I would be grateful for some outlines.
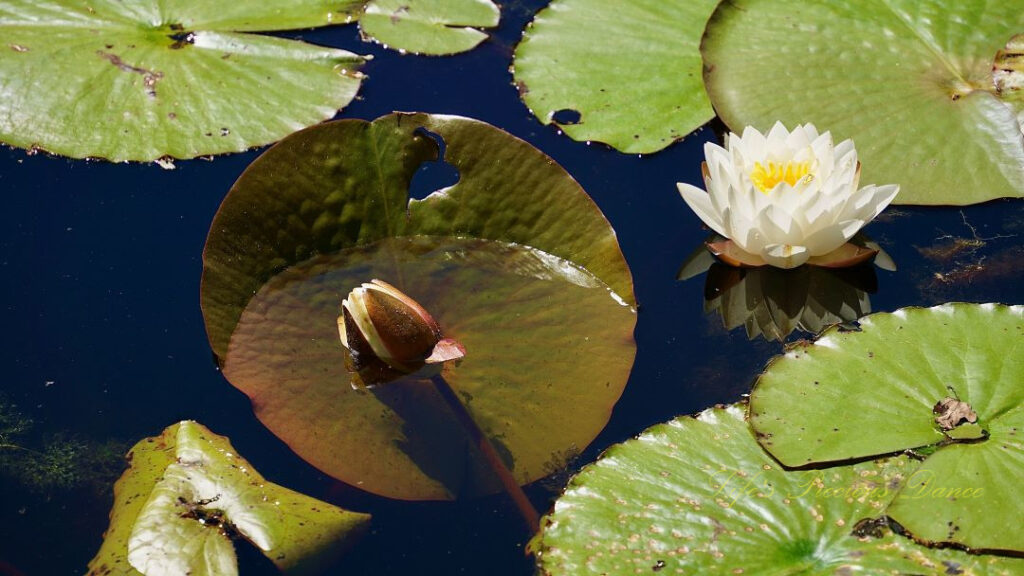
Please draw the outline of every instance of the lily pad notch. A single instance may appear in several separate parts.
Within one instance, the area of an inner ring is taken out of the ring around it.
[[[515,51],[513,66],[514,83],[524,103],[543,125],[554,124],[574,140],[604,142],[624,153],[651,153],[665,148],[711,120],[715,116],[703,85],[700,40],[706,22],[719,0],[668,2],[661,0],[555,0],[537,13]]]

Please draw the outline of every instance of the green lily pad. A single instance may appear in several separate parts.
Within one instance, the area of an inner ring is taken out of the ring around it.
[[[1011,37],[1024,31],[1024,1],[987,2],[983,0],[879,0],[807,3],[797,0],[740,0],[721,4],[709,21],[702,48],[705,61],[705,83],[716,112],[736,132],[748,125],[765,130],[778,120],[790,126],[810,122],[822,130],[830,130],[838,141],[852,137],[863,165],[862,182],[881,184],[897,183],[902,187],[895,204],[973,204],[998,197],[1024,197],[1024,138],[1017,114],[1024,108],[1024,101],[999,93],[993,82],[993,60]]]
[[[439,323],[445,335],[461,342],[468,351],[461,363],[444,365],[444,375],[519,482],[526,483],[547,475],[585,447],[604,426],[627,380],[635,352],[632,282],[613,231],[591,199],[566,172],[533,147],[489,125],[466,118],[395,113],[372,122],[344,120],[318,126],[289,137],[254,162],[230,192],[213,223],[205,252],[201,300],[211,344],[232,384],[251,396],[258,418],[302,457],[334,477],[378,494],[405,499],[447,499],[497,491],[501,486],[424,373],[371,388],[354,387],[336,325],[342,299],[357,285],[375,277],[392,284],[422,305]],[[407,187],[420,164],[438,158],[437,137],[445,143],[444,159],[461,172],[459,181],[420,200],[409,200]]]
[[[489,0],[372,0],[367,3],[359,20],[362,33],[390,48],[405,52],[436,55],[451,54],[470,50],[486,39],[489,35],[475,28],[492,28],[498,25],[500,17],[499,7]]]
[[[527,29],[515,53],[514,78],[523,101],[543,124],[554,124],[575,140],[604,142],[623,152],[646,153],[661,150],[715,117],[703,85],[700,46],[701,33],[718,0],[667,2],[660,0],[556,0],[539,12]],[[575,112],[579,117],[564,118],[568,112]]]
[[[884,522],[860,522],[878,518],[901,484],[914,472],[918,464],[906,456],[823,470],[787,472],[757,445],[746,423],[742,405],[708,409],[695,418],[683,417],[647,430],[636,439],[612,447],[597,462],[584,468],[572,481],[544,521],[541,535],[532,543],[542,573],[550,576],[594,574],[789,574],[828,575],[861,573],[872,574],[1018,574],[1024,567],[1024,560],[972,555],[956,550],[929,549],[890,531]]]
[[[98,553],[89,564],[89,575],[188,574],[238,574],[232,538],[248,540],[285,572],[303,572],[349,548],[367,527],[370,516],[345,510],[265,481],[233,448],[229,441],[195,422],[184,421],[166,428],[160,436],[139,441],[128,454],[131,466],[115,485],[115,502],[110,517],[111,522]]]
[[[80,3],[67,0],[0,0],[0,141],[23,148],[39,149],[76,158],[100,157],[115,161],[151,161],[165,156],[184,158],[240,151],[272,142],[298,129],[332,117],[355,97],[363,77],[358,71],[364,58],[349,52],[247,32],[319,26],[351,20],[360,3],[350,0],[331,2],[322,0],[242,2],[184,0]]]
[[[977,549],[1024,551],[1024,533],[1005,529],[1017,521],[1020,510],[1010,504],[1017,501],[1018,478],[1024,476],[1024,386],[1024,356],[1019,352],[1024,335],[1024,306],[948,304],[932,308],[910,308],[864,317],[858,333],[830,328],[814,344],[791,350],[768,366],[751,393],[751,422],[765,448],[788,467],[854,459],[926,447],[928,455],[914,481],[901,492],[888,513],[921,540],[962,544]],[[948,432],[940,423],[936,405],[946,398],[957,398],[977,414],[977,428],[957,418]]]

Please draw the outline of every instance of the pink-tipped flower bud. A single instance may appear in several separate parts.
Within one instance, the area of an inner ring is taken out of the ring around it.
[[[413,372],[426,363],[436,363],[459,358],[465,355],[465,350],[458,342],[443,337],[440,327],[430,314],[417,302],[388,283],[375,279],[352,290],[342,304],[343,311],[337,322],[342,343],[350,351],[357,366],[371,364],[375,359],[400,372]]]

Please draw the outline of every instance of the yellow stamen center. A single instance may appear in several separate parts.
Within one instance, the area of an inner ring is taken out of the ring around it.
[[[768,193],[777,185],[782,182],[787,182],[790,186],[794,186],[802,179],[809,176],[812,162],[807,161],[798,163],[793,161],[778,163],[769,161],[766,165],[756,162],[750,176],[752,182],[762,193]]]

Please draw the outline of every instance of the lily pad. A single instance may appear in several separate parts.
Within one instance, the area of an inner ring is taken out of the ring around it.
[[[286,139],[255,161],[229,193],[211,228],[204,257],[202,303],[211,344],[230,382],[251,396],[258,417],[302,457],[333,476],[377,494],[406,499],[447,499],[497,491],[501,486],[425,374],[418,373],[371,388],[354,387],[335,325],[342,299],[357,285],[374,277],[386,281],[417,301],[440,323],[443,333],[466,346],[467,356],[455,365],[445,364],[444,376],[519,482],[526,483],[547,475],[589,444],[606,423],[627,379],[635,353],[632,281],[611,227],[579,185],[549,158],[527,144],[487,124],[465,118],[395,113],[372,122],[345,120],[314,127]],[[461,172],[459,182],[419,200],[409,200],[407,187],[420,164],[438,159],[439,142],[445,143],[444,159]]]
[[[948,304],[932,308],[910,308],[864,317],[857,332],[829,328],[814,344],[791,350],[768,366],[751,393],[751,422],[765,448],[788,467],[861,458],[921,448],[928,454],[917,476],[898,496],[888,513],[916,537],[931,542],[952,542],[979,549],[1024,551],[1024,533],[1005,529],[1019,520],[1017,479],[1024,476],[1024,386],[1024,356],[1020,352],[1024,334],[1024,307],[989,304]],[[940,405],[948,397],[967,404],[962,414],[976,413],[976,428],[968,418],[943,421]]]
[[[572,481],[545,520],[541,535],[532,543],[543,575],[624,574],[660,572],[667,574],[898,574],[940,573],[1015,574],[1024,568],[1024,560],[972,555],[960,551],[929,549],[888,530],[886,521],[875,521],[897,490],[915,470],[918,464],[906,456],[823,470],[787,472],[758,446],[745,421],[743,405],[709,409],[694,418],[683,417],[647,430],[637,438],[611,448],[596,463],[584,468]]]
[[[707,89],[716,110],[728,126],[737,131],[748,125],[765,130],[777,121],[790,125],[810,122],[840,139],[853,138],[863,165],[863,182],[900,184],[896,204],[971,204],[1001,197],[1024,197],[1024,137],[1017,115],[1024,107],[1023,100],[999,93],[993,83],[993,59],[1010,38],[1024,30],[1024,0],[991,3],[984,0],[879,0],[809,3],[796,0],[740,0],[722,3],[709,20],[702,47]]]
[[[556,125],[575,140],[604,142],[623,152],[646,153],[661,150],[715,117],[703,85],[700,37],[717,0],[666,2],[662,0],[556,0],[539,12],[527,29],[515,53],[514,78],[522,99],[541,123]]]
[[[476,28],[492,28],[498,25],[500,17],[499,7],[489,0],[371,0],[366,5],[359,19],[362,33],[390,48],[406,52],[435,55],[451,54],[471,50],[489,36]]]
[[[30,150],[43,150],[76,158],[100,157],[115,161],[151,161],[165,156],[184,158],[240,151],[272,142],[298,129],[330,118],[355,97],[363,77],[358,71],[365,59],[353,53],[248,32],[310,27],[351,20],[361,2],[320,0],[243,2],[194,0],[147,0],[126,4],[108,1],[84,3],[69,0],[0,0],[0,141]]]
[[[246,539],[285,572],[302,572],[348,549],[366,528],[370,516],[345,510],[265,481],[233,448],[229,441],[195,422],[184,421],[166,428],[159,437],[143,439],[127,455],[132,465],[115,485],[115,502],[101,549],[89,564],[89,575],[238,574],[232,538]]]

